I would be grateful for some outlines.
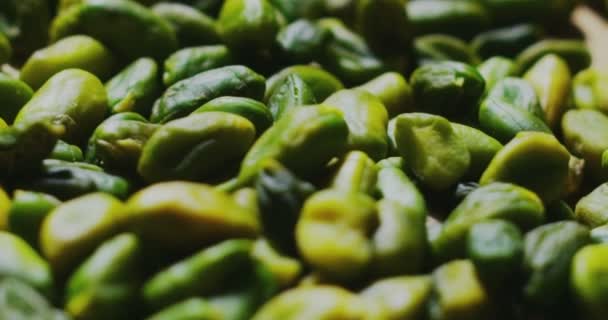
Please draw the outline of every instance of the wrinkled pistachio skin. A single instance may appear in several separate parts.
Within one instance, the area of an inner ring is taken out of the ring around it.
[[[215,98],[223,96],[239,96],[251,98],[257,100],[261,100],[264,94],[265,86],[264,78],[247,67],[238,65],[214,69],[200,73],[190,78],[185,79],[174,84],[168,88],[160,99],[159,107],[152,110],[151,121],[157,123],[165,123],[171,120],[187,115],[203,104]]]
[[[109,78],[113,71],[114,67],[114,58],[109,50],[96,40],[88,36],[80,35],[76,35],[62,39],[57,42],[39,50],[33,53],[21,70],[20,79],[36,91],[39,88],[50,78],[54,75],[63,70],[74,68],[82,69],[91,73],[103,80]]]
[[[572,259],[577,251],[590,242],[589,228],[572,221],[562,221],[543,225],[527,233],[524,240],[524,259],[523,268],[528,278],[523,289],[525,299],[536,306],[554,306],[562,301],[567,296],[569,281],[569,275]]]
[[[58,137],[69,143],[79,143],[92,132],[95,126],[101,122],[107,111],[107,96],[102,83],[93,74],[77,69],[69,69],[60,72],[51,77],[34,95],[30,101],[20,110],[15,119],[14,126],[29,127],[42,122],[50,123],[61,128],[62,132]]]
[[[202,112],[169,122],[157,129],[144,144],[136,171],[147,181],[154,182],[172,180],[191,180],[198,181],[208,179],[211,175],[215,174],[231,162],[240,160],[254,142],[256,131],[254,125],[244,117],[226,112]]]
[[[156,124],[149,123],[145,118],[138,114],[131,112],[123,112],[109,117],[97,127],[91,136],[88,142],[85,157],[86,161],[100,166],[105,168],[122,169],[134,169],[141,155],[142,149],[145,143],[160,126]]]
[[[223,112],[230,113],[244,117],[254,125],[257,137],[264,132],[273,124],[273,118],[271,113],[267,107],[263,103],[249,98],[225,96],[211,100],[194,111],[193,113],[214,112]]]
[[[140,58],[132,63],[111,79],[105,85],[108,96],[108,101],[111,113],[128,112],[136,112],[144,116],[149,116],[153,102],[160,95],[159,70],[158,65],[152,58]]]
[[[137,306],[139,291],[140,274],[138,269],[141,265],[141,246],[138,238],[134,234],[124,233],[105,241],[86,259],[67,281],[66,298],[66,312],[79,319],[106,319],[110,318],[117,319],[128,319],[137,313]],[[112,291],[116,294],[106,294]],[[127,304],[130,308],[124,308]]]
[[[528,230],[541,224],[545,219],[545,210],[541,199],[531,191],[508,183],[493,183],[481,187],[470,193],[449,215],[437,237],[431,240],[432,251],[435,259],[439,261],[446,261],[452,258],[464,257],[466,236],[470,228],[476,223],[489,219],[503,219],[514,223],[524,230]]]
[[[238,177],[238,183],[247,184],[254,178],[267,160],[274,159],[278,161],[298,175],[307,175],[319,170],[334,157],[343,153],[346,149],[348,133],[348,127],[340,111],[328,105],[320,105],[297,108],[286,114],[262,135],[249,150],[241,164],[241,168]]]
[[[388,150],[388,138],[387,134],[388,114],[385,107],[380,100],[373,95],[362,90],[351,90],[338,91],[326,99],[323,103],[335,107],[342,112],[349,129],[349,134],[347,144],[348,150],[359,150],[364,152],[373,159],[377,161],[386,157]]]
[[[73,6],[56,17],[51,26],[50,37],[53,42],[70,35],[77,34],[84,34],[99,40],[117,55],[129,61],[142,57],[150,56],[159,60],[164,58],[176,50],[178,43],[176,35],[170,24],[147,8],[133,1],[111,0],[87,0],[86,2]]]
[[[157,4],[151,7],[152,11],[170,23],[176,34],[180,47],[186,47],[198,45],[212,44],[219,43],[220,39],[216,29],[215,22],[212,18],[190,6],[177,3],[165,3]]]
[[[573,259],[570,279],[571,287],[575,294],[580,310],[588,319],[593,320],[603,319],[608,311],[604,302],[608,296],[606,280],[605,276],[608,272],[605,262],[608,257],[608,244],[587,245],[577,252]]]
[[[553,135],[535,132],[523,132],[518,134],[500,150],[488,165],[479,181],[482,186],[497,181],[514,183],[535,192],[546,204],[560,199],[568,179],[570,155],[568,151]]]
[[[55,273],[61,276],[67,275],[95,250],[95,248],[107,239],[113,236],[122,227],[124,215],[124,204],[110,195],[99,193],[92,193],[63,203],[50,212],[48,216],[43,222],[40,233],[40,247],[42,253],[49,263]]]
[[[272,115],[275,120],[279,119],[283,114],[296,107],[316,104],[317,101],[312,90],[301,77],[296,74],[289,74],[280,86],[273,92],[268,101],[268,107]]]
[[[184,48],[173,53],[164,62],[163,82],[166,86],[170,86],[179,81],[190,77],[202,72],[217,68],[223,67],[234,64],[234,57],[230,50],[225,45],[208,45],[188,48]]]

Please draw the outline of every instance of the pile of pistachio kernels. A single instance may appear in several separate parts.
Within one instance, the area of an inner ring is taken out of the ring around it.
[[[574,11],[583,10],[599,24],[608,13],[608,1],[554,0],[222,0],[0,0],[0,320],[603,320],[608,319],[608,71],[593,48],[601,46],[602,37],[586,37],[569,21]]]

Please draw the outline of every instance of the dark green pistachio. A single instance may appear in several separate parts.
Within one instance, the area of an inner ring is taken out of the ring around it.
[[[489,58],[499,56],[514,58],[522,51],[531,45],[540,40],[543,34],[542,28],[538,25],[525,23],[514,25],[497,29],[489,30],[478,34],[472,41],[471,46],[476,53],[483,58]]]
[[[310,20],[303,19],[299,19],[288,25],[279,32],[276,40],[284,58],[291,63],[308,63],[317,60],[323,53],[323,49],[330,38],[330,31],[321,27],[316,23]]]
[[[241,164],[240,172],[236,181],[237,185],[250,183],[269,159],[275,159],[298,175],[307,175],[318,171],[334,157],[339,155],[346,150],[346,146],[348,134],[348,127],[341,112],[334,107],[326,105],[320,105],[301,108],[296,108],[283,116],[256,141],[247,154]],[[223,187],[230,189],[231,183]]]
[[[363,38],[359,35],[351,30],[338,19],[330,18],[326,18],[319,21],[321,27],[327,29],[333,36],[325,48],[325,52],[323,58],[323,65],[325,66],[343,81],[352,84],[360,84],[368,81],[386,71],[387,67],[379,58],[375,56]]]
[[[437,237],[430,240],[435,259],[442,261],[465,256],[466,238],[470,228],[477,223],[490,219],[503,219],[514,223],[525,231],[542,224],[545,219],[545,210],[541,199],[534,193],[521,187],[507,183],[493,183],[478,188],[473,191],[452,211],[443,225]]]
[[[484,6],[474,1],[455,1],[433,0],[427,0],[425,1],[409,1],[407,4],[407,12],[414,31],[417,35],[443,32],[463,38],[469,38],[480,31],[486,29],[490,23],[490,17]]]
[[[279,85],[270,97],[268,101],[268,107],[274,119],[277,120],[285,113],[295,107],[310,105],[316,104],[317,101],[312,90],[306,82],[299,76],[295,73],[294,73],[287,76],[285,80]]]
[[[38,244],[39,231],[43,221],[50,211],[61,203],[58,199],[48,194],[22,190],[16,190],[7,216],[8,230],[17,235],[29,243],[32,247],[37,248]]]
[[[54,19],[50,31],[50,37],[53,42],[70,35],[81,34],[90,36],[100,41],[116,54],[128,60],[132,60],[142,57],[150,56],[156,59],[163,59],[177,48],[178,42],[174,31],[169,23],[146,7],[134,1],[118,0],[87,0],[64,11]]]
[[[216,111],[230,113],[244,117],[254,125],[256,133],[259,136],[271,126],[273,122],[273,118],[270,110],[261,102],[248,98],[224,96],[212,100],[206,103],[194,111],[193,114],[199,113]]]
[[[24,82],[13,78],[4,73],[0,73],[0,95],[2,98],[3,104],[0,110],[0,117],[10,125],[22,107],[30,100],[34,93],[32,89]]]
[[[261,219],[265,235],[271,245],[276,248],[287,253],[292,254],[296,252],[296,248],[294,230],[299,217],[303,203],[312,193],[316,191],[315,187],[311,184],[298,178],[276,161],[267,161],[261,169],[255,182],[256,189],[261,213]]]
[[[375,52],[382,54],[402,54],[409,49],[412,35],[413,34],[407,13],[404,9],[404,0],[363,0],[361,1],[356,1],[356,27],[365,40]]]
[[[264,101],[268,101],[270,98],[286,80],[289,75],[294,74],[301,78],[311,89],[317,101],[322,101],[335,92],[344,88],[344,86],[340,80],[330,73],[318,67],[305,65],[296,65],[284,69],[267,79],[266,86],[266,92],[264,97]]]
[[[417,109],[423,112],[427,112],[450,116],[463,116],[472,110],[476,110],[477,104],[479,99],[484,92],[485,82],[483,78],[472,66],[457,62],[439,62],[420,67],[413,72],[410,79],[410,83],[413,89],[414,97]]]
[[[608,257],[608,245],[605,244],[587,245],[577,252],[573,259],[570,280],[573,295],[577,302],[581,312],[586,319],[595,320],[599,320],[603,318],[608,310],[606,308],[604,302],[608,294],[606,287],[606,281],[604,277],[608,271],[605,262]]]
[[[61,199],[68,199],[96,191],[103,192],[120,198],[124,198],[128,195],[130,187],[130,183],[124,178],[106,173],[100,167],[86,163],[70,162],[52,159],[46,159],[43,163],[40,169],[33,175],[17,182],[18,186],[29,190],[33,190],[51,194]]]
[[[138,237],[128,233],[116,236],[103,242],[78,268],[67,281],[65,310],[76,319],[106,319],[110,317],[114,319],[129,319],[139,312],[136,304],[138,300],[140,279],[141,275],[138,269],[141,265],[141,248]]]
[[[235,65],[214,69],[200,73],[195,76],[179,81],[168,88],[160,99],[158,107],[152,109],[151,121],[157,123],[165,123],[171,120],[182,117],[190,113],[205,103],[215,98],[223,96],[239,96],[251,98],[257,100],[261,100],[263,96],[265,88],[264,78],[250,69],[244,66]]]
[[[152,58],[140,58],[134,62],[117,74],[105,84],[108,95],[108,101],[111,113],[128,112],[136,112],[147,117],[150,113],[154,101],[160,94],[159,72],[157,63]]]
[[[282,16],[280,14],[268,0],[226,0],[223,5],[216,26],[223,42],[229,47],[236,50],[247,50],[260,51],[270,49],[283,22]]]
[[[569,276],[572,259],[578,250],[590,242],[589,228],[575,222],[566,221],[551,223],[538,227],[526,234],[524,242],[524,268],[527,278],[523,291],[525,299],[534,305],[542,307],[554,307],[566,301],[569,283]]]
[[[149,123],[145,118],[138,114],[131,112],[124,112],[112,116],[108,118],[97,127],[91,136],[88,143],[85,157],[86,161],[106,168],[121,169],[135,169],[145,143],[150,137],[160,126],[156,124]]]
[[[252,244],[251,240],[236,240],[228,240],[202,250],[194,255],[171,266],[155,275],[145,283],[142,290],[145,302],[152,310],[157,310],[188,298],[209,294],[220,290],[227,281],[242,271],[246,270],[247,263]]]
[[[473,65],[477,65],[479,63],[480,59],[467,43],[462,40],[452,36],[443,34],[429,34],[415,38],[413,45],[414,54],[418,65],[430,64],[435,62],[448,60],[461,62]]]
[[[212,18],[190,6],[181,4],[164,2],[152,6],[151,10],[156,14],[168,21],[174,30],[180,47],[184,47],[219,43],[220,39],[216,29],[215,22]]]
[[[163,82],[166,86],[170,86],[179,81],[190,77],[202,72],[217,68],[228,66],[234,63],[234,59],[230,50],[225,45],[212,45],[206,46],[184,48],[177,51],[171,55],[165,60],[164,65]]]

